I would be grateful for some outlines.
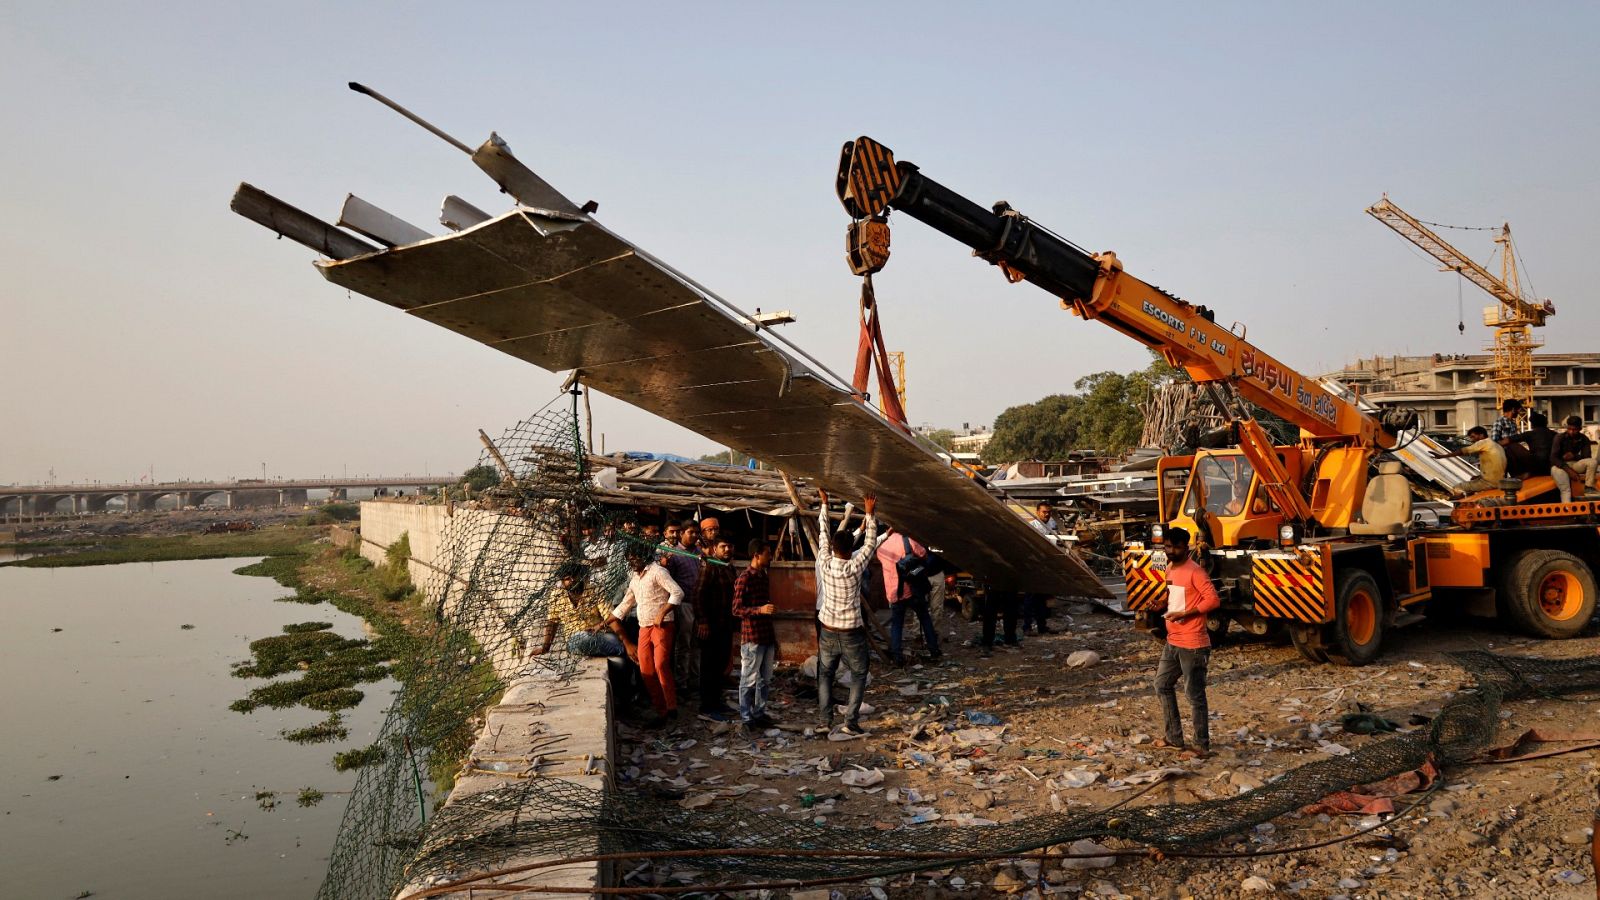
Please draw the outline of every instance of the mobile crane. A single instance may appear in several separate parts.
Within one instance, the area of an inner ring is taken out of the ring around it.
[[[974,255],[998,267],[1009,282],[1029,281],[1058,298],[1062,307],[1084,320],[1101,322],[1140,342],[1204,386],[1230,417],[1231,445],[1159,461],[1159,522],[1187,527],[1201,539],[1202,560],[1219,586],[1224,606],[1209,624],[1224,634],[1231,620],[1260,635],[1281,626],[1307,659],[1359,666],[1377,658],[1387,629],[1420,620],[1431,605],[1452,604],[1477,614],[1503,615],[1531,634],[1566,638],[1581,632],[1595,612],[1595,566],[1600,559],[1600,503],[1531,503],[1552,488],[1549,476],[1531,478],[1462,499],[1448,523],[1426,528],[1412,522],[1412,485],[1389,454],[1418,435],[1414,412],[1369,413],[1247,342],[1244,327],[1220,328],[1211,309],[1186,302],[1127,273],[1115,252],[1088,253],[1001,202],[988,210],[933,180],[869,137],[844,144],[836,184],[838,197],[853,220],[847,232],[847,258],[854,272],[869,278],[889,260],[889,213],[897,210],[973,248]],[[1121,553],[1128,606],[1147,630],[1158,623],[1166,605],[1164,527],[1154,526],[1149,541],[1128,542]],[[1300,427],[1298,445],[1275,445],[1243,400]]]

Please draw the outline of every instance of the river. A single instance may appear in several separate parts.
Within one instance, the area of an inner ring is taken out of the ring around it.
[[[289,592],[271,579],[233,575],[249,558],[52,569],[0,568],[0,870],[3,896],[37,898],[310,897],[319,885],[355,773],[336,773],[329,762],[336,751],[371,743],[395,688],[393,681],[362,685],[364,703],[344,714],[350,738],[338,743],[299,745],[281,739],[280,730],[316,724],[324,714],[301,708],[236,713],[227,706],[264,681],[231,677],[230,665],[249,656],[246,644],[298,621],[325,621],[343,636],[362,637],[362,621],[327,606],[273,602]],[[326,792],[319,805],[302,809],[295,798],[307,786]],[[277,792],[275,808],[263,810],[255,795],[264,790]]]

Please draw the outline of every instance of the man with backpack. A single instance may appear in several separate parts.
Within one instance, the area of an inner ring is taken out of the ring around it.
[[[896,665],[904,665],[903,640],[905,617],[909,609],[917,616],[930,657],[934,659],[942,658],[937,631],[932,620],[929,607],[930,581],[938,569],[938,564],[924,545],[897,531],[891,530],[877,549],[877,559],[882,569],[886,599],[891,609],[890,654]]]

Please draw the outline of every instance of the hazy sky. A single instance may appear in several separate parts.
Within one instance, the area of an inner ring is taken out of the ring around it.
[[[74,3],[10,1],[0,8],[0,210],[0,483],[57,480],[244,476],[458,471],[478,458],[477,427],[496,433],[553,397],[560,378],[322,281],[308,251],[228,212],[233,187],[245,180],[332,221],[350,191],[436,233],[439,199],[452,191],[495,213],[508,203],[460,153],[344,86],[362,80],[475,146],[496,129],[521,157],[575,200],[597,199],[602,221],[746,308],[792,308],[799,319],[785,334],[841,371],[854,359],[856,285],[841,257],[845,217],[831,191],[840,143],[865,132],[981,204],[1002,199],[1089,249],[1116,249],[1130,272],[1248,325],[1250,340],[1310,374],[1378,353],[1476,352],[1489,333],[1478,323],[1488,296],[1466,285],[1467,335],[1456,334],[1458,283],[1362,211],[1383,192],[1420,218],[1475,226],[1511,221],[1536,292],[1560,307],[1545,336],[1551,350],[1599,350],[1600,302],[1592,288],[1600,144],[1600,5],[1547,3],[1509,14],[1504,3],[1238,4],[733,4]],[[901,219],[889,268],[876,280],[889,348],[908,352],[910,418],[949,426],[990,421],[1002,408],[1066,389],[1086,373],[1143,366],[1144,350],[1108,329],[1074,320],[1037,288],[1011,285],[953,241]],[[615,401],[597,397],[594,411],[608,448],[708,453],[711,442]],[[1466,252],[1489,257],[1487,232],[1450,233]]]

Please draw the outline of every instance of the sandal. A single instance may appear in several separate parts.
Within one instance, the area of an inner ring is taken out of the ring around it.
[[[1156,739],[1151,746],[1156,749],[1171,750],[1180,750],[1185,749],[1182,745],[1169,742],[1164,739]]]

